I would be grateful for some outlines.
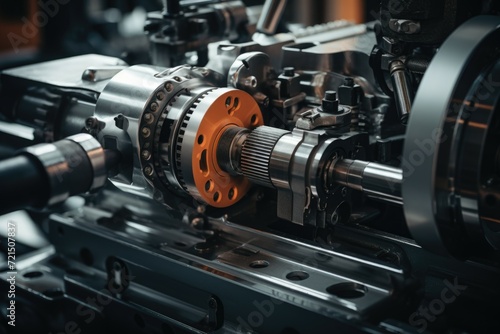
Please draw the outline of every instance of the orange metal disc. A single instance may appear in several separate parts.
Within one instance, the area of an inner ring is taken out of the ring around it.
[[[196,134],[192,155],[192,174],[196,191],[194,195],[211,206],[223,208],[232,205],[241,199],[246,193],[250,186],[249,180],[242,176],[232,176],[220,168],[216,157],[216,152],[220,138],[226,129],[234,126],[248,128],[252,128],[263,125],[263,118],[259,106],[251,96],[242,90],[223,88],[208,93],[197,106],[193,114],[200,111],[204,113]]]

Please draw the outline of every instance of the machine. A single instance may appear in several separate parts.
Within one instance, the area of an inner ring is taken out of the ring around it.
[[[249,6],[240,1],[164,1],[163,10],[148,13],[143,27],[149,41],[150,64],[130,65],[125,58],[87,54],[4,69],[0,75],[1,143],[15,153],[0,161],[1,207],[6,257],[1,271],[3,332],[35,333],[478,333],[500,329],[500,254],[500,6],[492,1],[383,0],[370,22],[360,24],[340,20],[309,27],[286,25],[282,17],[288,5],[286,0],[267,0],[262,6]],[[47,241],[38,247],[24,245],[19,239],[30,221]]]

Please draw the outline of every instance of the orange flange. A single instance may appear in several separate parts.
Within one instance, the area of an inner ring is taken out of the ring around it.
[[[198,197],[211,206],[222,208],[232,205],[241,199],[246,193],[250,186],[249,180],[242,176],[233,176],[222,170],[217,162],[216,153],[220,138],[226,129],[234,126],[248,128],[254,128],[263,124],[263,118],[259,107],[255,100],[248,94],[241,90],[225,88],[221,88],[208,93],[200,102],[196,108],[195,112],[200,111],[204,113],[196,134],[192,155],[192,174]]]

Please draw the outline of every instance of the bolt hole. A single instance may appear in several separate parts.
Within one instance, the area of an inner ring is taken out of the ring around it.
[[[205,186],[205,190],[206,192],[210,192],[212,190],[213,186],[213,182],[212,180],[208,180],[207,182],[206,180]]]
[[[204,141],[204,137],[203,135],[199,135],[197,141],[200,146]]]
[[[209,173],[208,172],[208,166],[207,155],[207,151],[208,150],[204,149],[201,154],[201,156],[199,162],[199,166],[201,171],[205,174]]]
[[[228,195],[229,200],[233,200],[236,196],[237,190],[236,192],[236,188],[233,187],[229,190]]]
[[[264,260],[257,260],[252,262],[251,262],[249,266],[256,269],[265,268],[269,266],[269,262],[268,262]]]
[[[231,105],[231,102],[232,100],[230,96],[226,98],[225,104],[228,109]]]
[[[257,125],[258,119],[257,115],[255,114],[254,113],[251,117],[250,121],[252,125],[255,125],[253,126]]]
[[[31,272],[24,273],[23,276],[25,278],[31,279],[38,278],[44,275],[43,274],[41,271],[29,271]]]
[[[134,315],[134,320],[136,324],[139,328],[143,328],[145,327],[145,323],[143,317],[141,315],[137,314]]]
[[[220,200],[221,196],[220,192],[215,192],[213,196],[213,200],[216,202],[218,202]]]
[[[354,299],[363,297],[366,293],[367,289],[364,285],[358,283],[348,282],[343,282],[345,283],[340,283],[329,286],[326,290],[329,293],[339,298],[346,299]]]
[[[307,279],[309,276],[309,274],[303,271],[295,271],[288,273],[286,276],[287,279],[293,281],[301,281]]]

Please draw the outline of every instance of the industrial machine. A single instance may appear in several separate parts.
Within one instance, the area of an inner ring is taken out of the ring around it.
[[[500,290],[500,6],[492,1],[382,0],[373,20],[362,25],[340,20],[309,27],[286,26],[281,18],[288,1],[268,0],[261,6],[248,6],[240,1],[167,1],[161,11],[148,13],[143,27],[149,39],[151,64],[130,65],[123,59],[93,53],[6,69],[0,75],[1,143],[17,153],[0,161],[1,206],[6,256],[1,273],[3,324],[0,331],[32,333],[468,333],[499,330]],[[23,220],[34,222],[48,241],[43,247],[26,247],[13,239],[22,233]]]

